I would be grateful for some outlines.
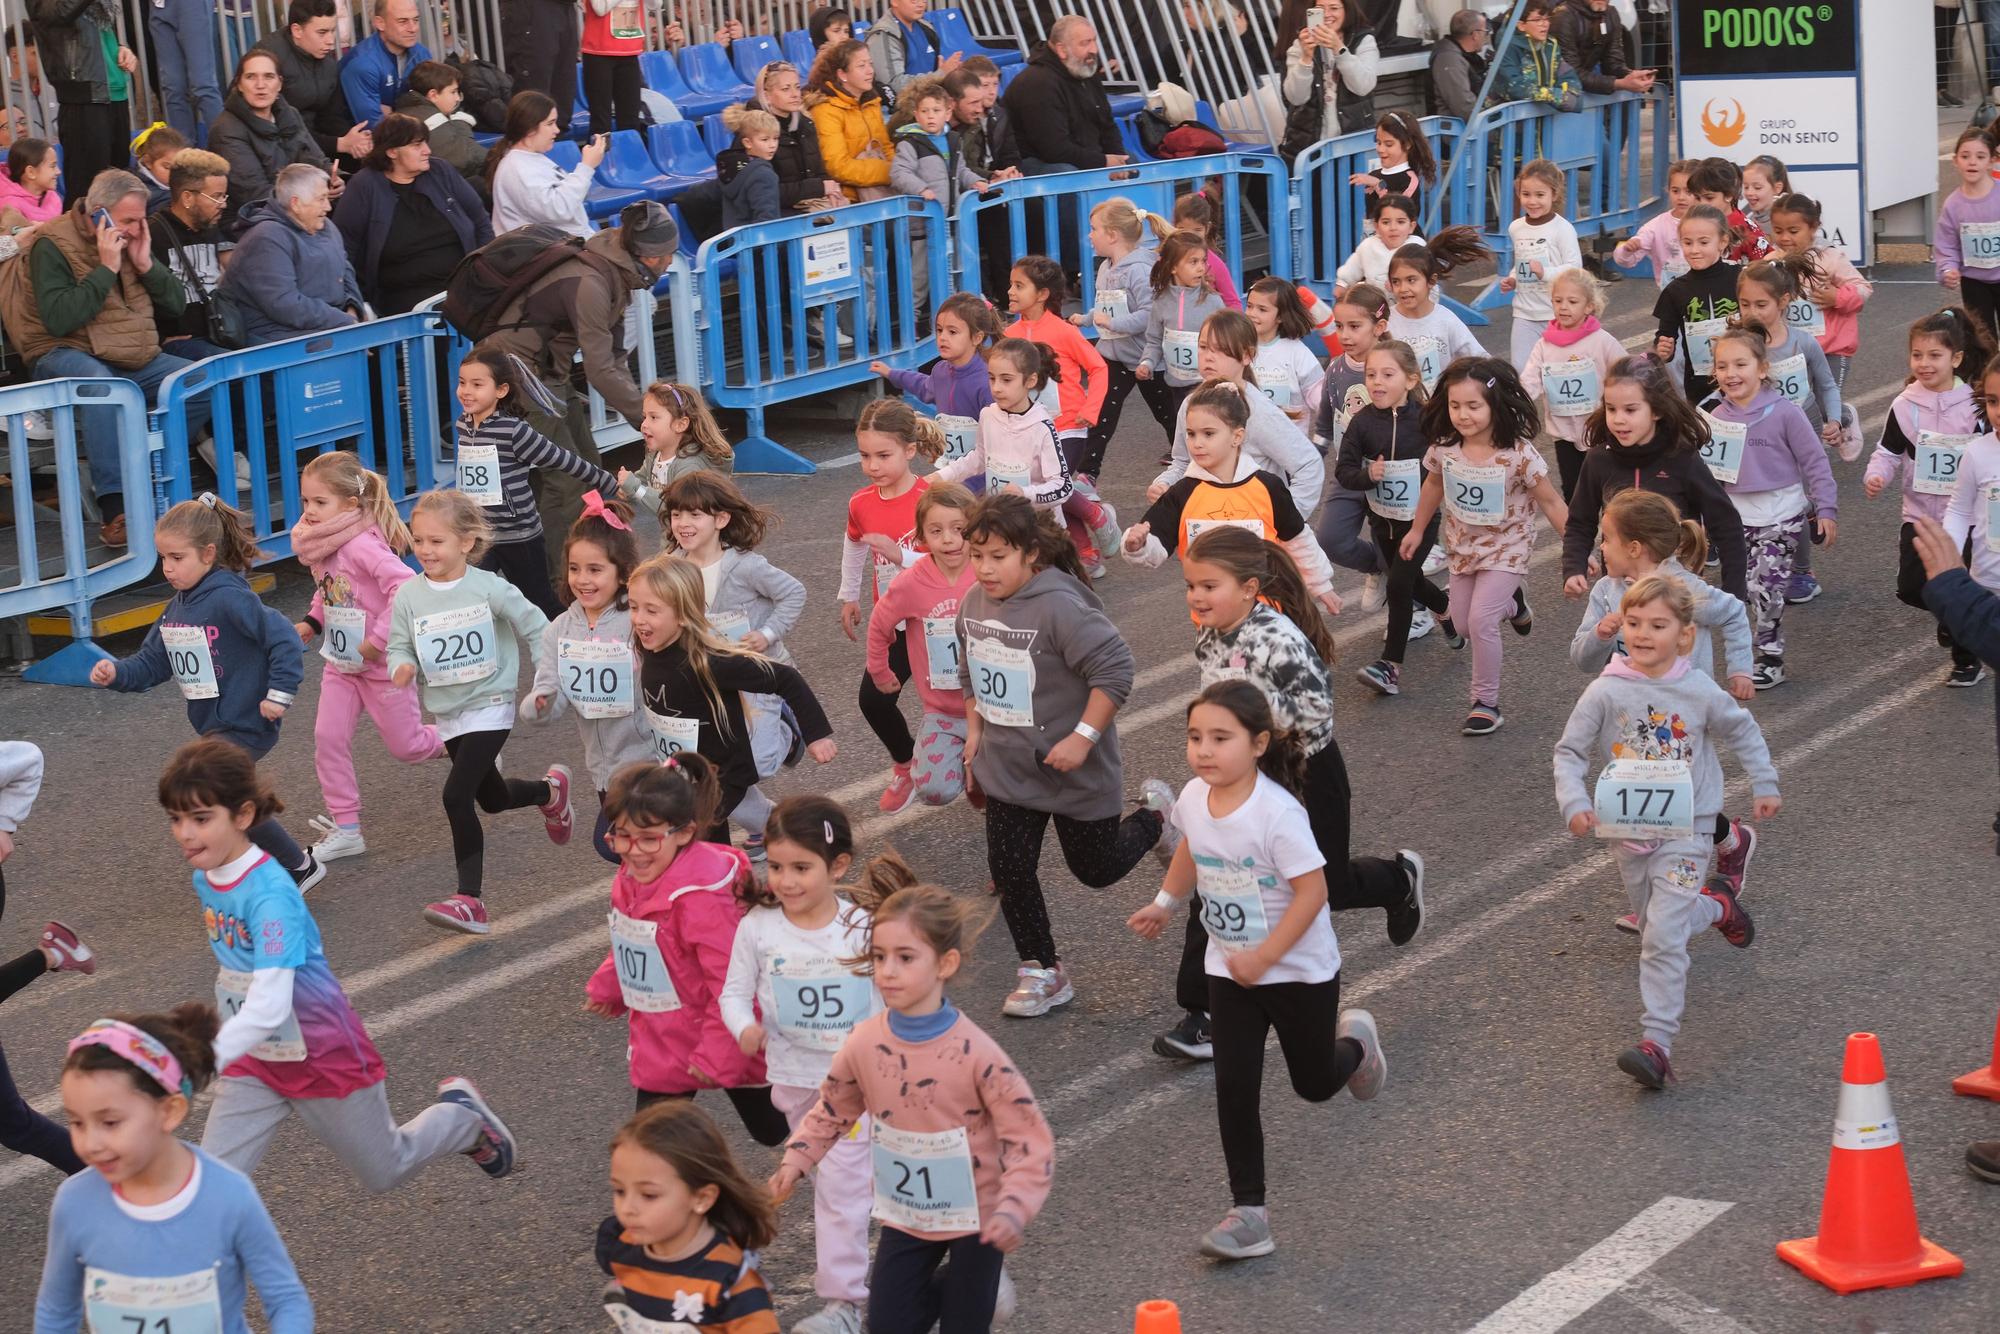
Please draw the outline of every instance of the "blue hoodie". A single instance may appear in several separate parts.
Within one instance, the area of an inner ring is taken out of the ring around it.
[[[279,722],[263,719],[258,707],[267,699],[289,706],[303,678],[302,642],[293,626],[282,614],[264,605],[240,573],[215,568],[193,588],[174,595],[134,656],[117,660],[111,690],[141,692],[176,676],[175,666],[183,668],[183,691],[205,689],[202,668],[212,667],[214,697],[187,699],[188,719],[199,735],[223,737],[261,758],[278,740]],[[199,648],[177,646],[171,657],[165,638],[184,629],[199,629],[206,642],[206,663]]]
[[[307,233],[276,200],[260,200],[246,207],[239,218],[243,229],[218,290],[235,302],[242,313],[247,344],[253,347],[303,334],[350,326],[358,321],[344,306],[361,307],[363,298],[340,230],[328,219],[317,232]]]

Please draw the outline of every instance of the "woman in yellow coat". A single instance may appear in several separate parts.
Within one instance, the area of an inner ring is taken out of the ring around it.
[[[805,102],[818,133],[822,158],[829,176],[840,184],[849,200],[878,199],[893,192],[888,188],[892,151],[884,110],[875,80],[871,54],[862,42],[849,40],[831,44],[816,58],[809,79]]]

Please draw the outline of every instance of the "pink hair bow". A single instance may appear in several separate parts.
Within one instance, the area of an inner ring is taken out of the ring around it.
[[[629,525],[607,506],[596,489],[583,494],[583,514],[600,518],[614,528],[623,531],[630,531]]]

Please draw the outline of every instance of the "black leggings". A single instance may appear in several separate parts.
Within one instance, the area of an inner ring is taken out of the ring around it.
[[[973,1234],[946,1241],[927,1240],[885,1224],[881,1230],[869,1285],[868,1334],[925,1334],[934,1329],[940,1334],[986,1334],[990,1331],[1005,1255]]]
[[[1075,878],[1093,888],[1105,888],[1121,880],[1160,839],[1164,817],[1149,809],[1089,821],[1014,805],[988,795],[986,811],[987,858],[996,893],[1000,895],[1002,912],[1021,961],[1052,968],[1059,959],[1038,872],[1046,828],[1052,817],[1065,860]]]
[[[561,615],[564,609],[551,583],[544,537],[538,536],[520,541],[494,543],[479,562],[481,568],[497,574],[512,584],[532,603],[551,619]]]
[[[899,683],[898,692],[883,692],[865,671],[861,679],[858,702],[860,711],[887,751],[895,765],[908,765],[914,757],[914,740],[899,706],[900,685],[907,682],[911,673],[906,631],[898,630],[888,652],[890,666]]]
[[[1330,738],[1325,746],[1307,759],[1303,799],[1316,843],[1325,858],[1329,910],[1391,909],[1406,903],[1412,886],[1402,864],[1393,858],[1371,857],[1350,858],[1351,826],[1351,785],[1337,742]],[[1209,995],[1205,963],[1207,939],[1198,905],[1190,904],[1183,953],[1176,980],[1176,1001],[1184,1010],[1205,1011]]]
[[[638,56],[611,56],[586,54],[581,55],[581,71],[590,117],[590,134],[610,134],[615,129],[639,130],[641,117],[641,75]]]
[[[85,1165],[75,1154],[68,1131],[31,1108],[16,1088],[5,1060],[4,1049],[0,1049],[0,1145],[15,1152],[37,1157],[70,1176],[82,1171]],[[47,958],[38,947],[0,966],[0,1003],[5,1001],[47,971]],[[4,916],[5,900],[4,874],[0,874],[0,916]]]
[[[1081,474],[1094,479],[1100,474],[1108,445],[1119,424],[1125,399],[1136,386],[1166,436],[1170,448],[1178,407],[1175,392],[1160,374],[1142,382],[1136,378],[1132,366],[1107,358],[1107,392],[1096,424],[1090,428],[1082,448],[1069,460],[1072,474]]]
[[[1985,282],[1962,276],[1959,289],[1963,307],[1987,330],[1989,337],[1994,337],[2000,328],[2000,283]]]
[[[499,771],[495,763],[511,732],[507,729],[463,733],[444,742],[452,764],[442,794],[455,854],[458,893],[477,899],[482,893],[484,837],[476,807],[490,814],[525,807],[546,805],[552,796],[546,780],[507,779]]]
[[[1929,578],[1914,547],[1914,525],[1906,521],[1901,527],[1899,543],[1899,565],[1896,591],[1898,599],[1909,606],[1926,611],[1930,611],[1922,596],[1922,589]],[[1937,621],[1938,637],[1950,651],[1954,668],[1969,668],[1977,666],[1978,658],[1973,652],[1957,644],[1942,620]],[[1961,557],[1970,560],[1970,541],[1961,551]]]
[[[1400,666],[1406,654],[1414,606],[1419,603],[1441,620],[1448,615],[1448,597],[1422,573],[1422,564],[1438,537],[1439,517],[1434,515],[1413,560],[1403,560],[1399,544],[1412,526],[1408,522],[1388,520],[1372,513],[1369,517],[1371,532],[1386,565],[1387,622],[1382,659]]]
[[[1275,1027],[1295,1092],[1307,1102],[1326,1102],[1343,1088],[1365,1056],[1359,1041],[1334,1037],[1339,1005],[1339,977],[1320,983],[1280,982],[1244,988],[1231,979],[1209,976],[1217,1113],[1234,1205],[1261,1206],[1265,1203],[1264,1141],[1260,1108],[1266,1037]]]
[[[775,1147],[786,1142],[791,1132],[787,1118],[774,1106],[768,1086],[727,1087],[721,1090],[733,1105],[745,1128],[757,1142],[767,1147]],[[696,1095],[693,1091],[669,1093],[654,1092],[641,1089],[636,1091],[636,1108],[641,1111],[661,1101],[692,1101]]]

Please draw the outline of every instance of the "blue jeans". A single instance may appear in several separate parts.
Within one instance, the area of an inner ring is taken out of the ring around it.
[[[1335,481],[1323,502],[1317,533],[1320,545],[1334,564],[1368,575],[1384,573],[1382,557],[1367,529],[1366,493],[1351,491]]]
[[[108,407],[80,407],[76,414],[87,457],[93,490],[106,520],[124,513],[122,494],[125,488],[116,410]],[[154,406],[161,381],[192,362],[163,353],[136,370],[121,373],[86,352],[70,347],[56,347],[39,359],[32,368],[32,379],[81,378],[124,378],[137,384],[145,396],[148,407]],[[205,396],[191,401],[188,406],[188,433],[191,440],[209,422],[209,402]],[[151,480],[142,476],[139,481],[145,485]]]
[[[147,12],[157,60],[163,104],[168,123],[193,145],[205,146],[207,126],[221,113],[223,105],[218,83],[215,5],[206,0],[155,0]]]

